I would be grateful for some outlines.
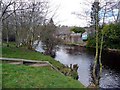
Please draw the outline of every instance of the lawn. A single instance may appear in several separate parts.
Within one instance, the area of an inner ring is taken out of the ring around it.
[[[64,75],[59,72],[56,71],[50,67],[36,67],[21,65],[13,65],[5,63],[3,63],[2,66],[2,87],[5,88],[84,88],[84,87],[79,81],[75,80],[72,78]],[[44,55],[38,52],[29,50],[24,47],[18,48],[15,47],[14,44],[10,44],[10,47],[6,47],[6,45],[7,44],[3,43],[2,50],[2,57],[17,58],[27,59],[34,60],[48,61],[57,68],[59,69],[63,67],[64,65],[59,62],[55,60],[49,56]]]
[[[70,77],[67,77],[50,68],[51,67],[34,67],[22,65],[12,65],[4,63],[2,66],[3,68],[2,73],[3,77],[2,82],[2,87],[5,88],[79,88],[83,87],[80,83],[79,81],[74,80]]]
[[[52,64],[57,68],[59,68],[63,67],[63,63],[62,65],[59,61],[54,60],[52,57],[44,55],[42,53],[34,51],[28,50],[28,49],[24,47],[16,48],[14,44],[13,43],[9,45],[11,46],[8,47],[7,48],[5,43],[3,43],[2,50],[2,57],[15,58],[20,58],[24,59],[37,60],[44,61],[48,61]]]

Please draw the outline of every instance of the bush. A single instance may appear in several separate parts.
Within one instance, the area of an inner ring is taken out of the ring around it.
[[[120,49],[120,23],[115,23],[117,24],[112,24],[106,25],[103,27],[104,33],[104,37],[103,48],[109,48],[116,49]],[[87,47],[95,47],[96,45],[95,35],[94,37],[90,37],[88,38]],[[101,33],[99,33],[99,47],[100,47]]]
[[[119,48],[120,50],[120,23],[112,24],[112,23],[109,25],[104,26],[103,31],[104,29],[105,34],[104,39],[105,41],[104,42],[107,48],[114,48],[118,49]]]
[[[87,46],[88,47],[95,47],[96,44],[95,37],[88,37]]]
[[[76,33],[84,33],[85,31],[85,29],[80,27],[75,27],[70,30]]]

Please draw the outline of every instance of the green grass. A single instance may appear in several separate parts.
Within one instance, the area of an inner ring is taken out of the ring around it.
[[[79,81],[75,80],[70,77],[65,76],[54,70],[49,67],[33,67],[21,65],[15,65],[7,64],[3,63],[2,66],[2,82],[2,86],[5,88],[38,88],[36,87],[41,88],[84,88],[84,87]],[[63,68],[64,65],[59,62],[55,60],[49,56],[44,55],[38,52],[33,51],[29,50],[24,47],[18,48],[15,47],[14,43],[10,43],[10,47],[6,47],[6,45],[7,44],[3,43],[2,50],[2,57],[15,58],[29,59],[32,60],[48,61],[57,68],[59,69]]]
[[[5,42],[2,47],[2,57],[15,58],[20,58],[24,59],[37,60],[44,61],[48,61],[56,67],[59,68],[63,67],[63,64],[62,64],[58,61],[55,60],[49,56],[44,55],[38,52],[32,51],[25,48],[26,47],[17,48],[12,44],[10,44],[10,47],[6,47],[6,46]]]
[[[35,67],[20,65],[15,65],[5,64],[5,63],[2,65],[3,69],[3,77],[2,82],[3,88],[83,88],[83,85],[80,84],[79,81],[73,80],[72,78],[68,77],[65,76],[52,69],[49,67],[38,67],[40,68]]]
[[[0,90],[2,86],[2,63],[1,65],[2,61],[0,61]]]

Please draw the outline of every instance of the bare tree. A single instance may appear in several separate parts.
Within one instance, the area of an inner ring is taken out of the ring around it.
[[[59,44],[59,42],[58,37],[57,39],[55,35],[56,31],[56,26],[55,26],[53,21],[52,18],[51,18],[49,22],[45,24],[44,23],[43,30],[45,30],[41,32],[41,40],[45,46],[45,54],[49,55],[54,57],[55,55],[55,46]],[[54,50],[54,51],[53,52],[53,50]]]
[[[89,5],[93,6],[92,11],[94,11],[94,13],[91,13],[91,11],[89,9],[87,10],[84,9],[83,15],[82,13],[72,13],[78,16],[78,18],[82,19],[86,19],[87,20],[86,21],[90,22],[89,21],[88,15],[90,18],[90,12],[91,14],[92,25],[94,26],[96,33],[96,51],[95,60],[93,68],[93,75],[94,83],[98,88],[99,84],[99,81],[101,76],[102,70],[102,66],[101,59],[103,46],[104,36],[105,31],[104,33],[103,28],[106,22],[107,23],[109,20],[109,18],[113,18],[112,21],[113,22],[118,22],[119,12],[120,8],[119,10],[119,3],[113,0],[114,1],[106,0],[105,1],[103,0],[104,1],[101,0],[101,3],[99,0],[95,0],[94,3],[87,1],[83,4],[89,6]],[[117,11],[114,11],[116,8],[118,11],[118,12],[117,16],[116,13]],[[99,41],[100,39],[100,44],[99,45]],[[99,28],[102,27],[102,29]],[[100,46],[100,51],[99,49]],[[88,21],[87,19],[88,18]],[[100,38],[99,37],[100,35]]]
[[[2,41],[2,0],[0,0],[0,45]]]
[[[37,31],[38,27],[42,25],[44,20],[46,17],[47,12],[48,8],[47,5],[49,4],[45,1],[42,1],[42,0],[38,2],[35,2],[36,1],[34,0],[34,2],[24,2],[22,0],[18,1],[13,1],[11,0],[8,4],[4,3],[3,2],[4,6],[4,9],[2,15],[2,21],[4,21],[8,18],[13,18],[13,22],[9,22],[13,24],[14,32],[15,32],[16,46],[18,47],[22,44],[28,45],[28,48],[31,49],[32,49],[33,43],[36,39],[37,36],[38,38],[38,34],[34,33]]]
[[[118,11],[117,18],[116,22],[120,22],[120,1],[118,1],[118,6],[117,4],[118,8]]]
[[[36,1],[32,2],[31,7],[32,7],[30,11],[29,10],[30,14],[29,12],[30,15],[29,20],[30,27],[29,28],[28,34],[29,32],[27,39],[28,37],[28,48],[31,49],[32,49],[33,43],[35,41],[36,37],[39,37],[35,35],[36,28],[41,25],[42,25],[46,15],[47,7],[47,2],[41,2],[43,1],[39,2],[34,2]]]
[[[96,11],[95,13],[95,17],[93,16],[95,19],[96,24],[95,22],[96,36],[96,49],[95,62],[93,68],[93,76],[94,82],[97,87],[99,87],[99,84],[102,71],[102,66],[101,59],[103,46],[104,36],[105,31],[104,33],[103,28],[105,24],[105,19],[109,18],[109,16],[106,16],[110,13],[112,13],[112,17],[114,18],[113,22],[117,21],[116,20],[116,17],[113,11],[113,8],[116,9],[116,4],[117,6],[116,2],[105,2],[105,4],[100,8],[103,12],[102,15],[103,13],[102,19],[103,21],[104,22],[100,23],[97,22],[99,19],[98,15],[102,13],[101,12],[100,10],[98,13],[98,10],[97,9],[94,10],[97,10],[97,13]],[[100,39],[100,46],[98,41],[99,40],[98,36],[99,34],[101,38]],[[102,24],[102,29],[99,29],[101,23],[101,26]],[[97,3],[100,3],[98,0]],[[99,45],[100,47],[100,52],[99,49]]]

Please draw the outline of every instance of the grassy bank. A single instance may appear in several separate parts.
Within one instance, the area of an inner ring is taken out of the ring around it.
[[[57,72],[49,67],[42,67],[36,68],[38,67],[33,67],[21,65],[17,65],[3,64],[3,79],[2,83],[3,87],[12,88],[22,88],[20,87],[25,88],[79,88],[83,87],[78,81],[71,79],[73,78],[67,77]]]
[[[8,46],[4,43],[2,47],[2,57],[15,58],[29,59],[33,60],[48,61],[56,67],[59,68],[63,67],[64,65],[60,63],[60,62],[55,60],[49,56],[46,56],[41,53],[34,51],[29,50],[25,47],[16,48],[14,44],[12,42],[9,47],[5,47]]]
[[[34,67],[22,65],[14,65],[3,63],[2,66],[3,71],[2,74],[3,75],[2,82],[2,86],[5,88],[83,88],[84,86],[78,81],[71,78],[72,77],[65,76],[54,70],[49,67]],[[4,57],[15,58],[19,58],[35,60],[48,61],[56,67],[56,68],[60,69],[65,66],[57,61],[56,61],[52,58],[48,56],[46,56],[38,52],[32,51],[29,50],[24,47],[18,48],[15,47],[14,44],[10,44],[10,47],[6,47],[6,45],[4,42],[2,49],[2,56]]]

